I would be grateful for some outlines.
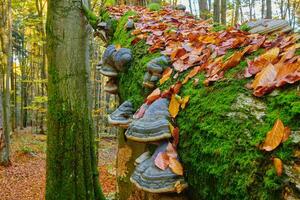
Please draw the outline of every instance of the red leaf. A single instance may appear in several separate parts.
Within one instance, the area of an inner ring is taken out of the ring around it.
[[[164,152],[159,152],[157,156],[154,161],[155,165],[160,169],[163,170],[167,169],[167,168],[169,165],[169,156]]]

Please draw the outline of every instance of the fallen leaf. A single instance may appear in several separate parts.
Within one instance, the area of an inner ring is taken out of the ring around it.
[[[178,194],[182,192],[185,188],[180,182],[181,181],[176,181],[175,185],[174,186],[176,190],[176,191]]]
[[[178,145],[179,141],[179,128],[177,127],[175,127],[171,133],[172,133],[173,140],[172,144],[174,144],[172,145],[176,147]]]
[[[282,139],[282,143],[288,140],[289,137],[291,133],[291,129],[289,127],[285,127],[284,130],[284,134]]]
[[[173,94],[178,94],[182,86],[182,84],[180,81],[178,82],[174,85],[171,87],[171,92],[172,90]]]
[[[277,119],[271,131],[268,132],[265,140],[262,147],[265,151],[271,151],[278,147],[282,140],[284,135],[284,126],[281,120],[279,119]]]
[[[165,69],[163,73],[162,77],[159,81],[160,85],[161,85],[169,79],[173,71],[173,69],[169,67]]]
[[[180,162],[175,158],[170,158],[169,161],[169,166],[172,171],[176,174],[182,176],[183,174],[183,168]]]
[[[160,89],[158,88],[156,88],[147,98],[146,100],[148,104],[150,104],[154,101],[160,97],[161,93]]]
[[[155,165],[156,166],[160,169],[163,170],[167,169],[167,168],[169,165],[169,156],[164,152],[159,152],[154,161]]]
[[[186,106],[189,101],[190,97],[191,96],[185,96],[182,100],[181,105],[181,109],[185,109]]]
[[[116,43],[115,48],[118,52],[119,49],[121,49],[121,45],[119,44],[117,44]]]
[[[179,111],[180,104],[177,100],[175,96],[175,94],[173,94],[171,98],[171,100],[169,106],[169,111],[172,118],[175,118],[177,115]]]
[[[193,77],[198,74],[199,70],[200,70],[200,66],[196,66],[198,67],[194,67],[185,78],[183,82],[181,83],[183,84],[187,83],[189,79]]]
[[[276,158],[274,158],[273,161],[276,172],[278,176],[281,176],[283,171],[283,164],[281,160],[282,159]]]

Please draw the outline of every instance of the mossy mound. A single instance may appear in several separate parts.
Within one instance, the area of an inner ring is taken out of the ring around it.
[[[178,150],[185,169],[185,175],[189,185],[190,199],[282,199],[286,176],[277,176],[271,159],[278,156],[286,165],[293,160],[292,155],[295,145],[289,140],[272,152],[261,151],[258,146],[263,142],[267,133],[272,127],[276,119],[280,118],[284,124],[294,130],[300,129],[300,97],[297,84],[283,88],[261,98],[254,97],[251,91],[244,86],[251,81],[242,77],[247,62],[241,60],[240,64],[226,73],[224,80],[219,81],[208,87],[203,86],[204,74],[198,74],[199,84],[195,86],[191,80],[183,86],[179,95],[184,96],[190,95],[189,107],[180,112],[176,120],[180,130],[180,142]],[[131,100],[137,109],[149,92],[142,87],[143,77],[146,71],[146,63],[161,54],[149,54],[145,42],[141,41],[131,46],[132,36],[127,32],[124,27],[130,13],[123,16],[120,20],[112,42],[129,48],[133,51],[134,59],[128,71],[119,75],[119,93],[122,100]],[[160,87],[163,90],[179,80],[183,80],[188,71],[179,75],[177,80],[170,79]],[[252,58],[262,52],[259,50],[248,57]],[[227,57],[234,52],[229,51]]]

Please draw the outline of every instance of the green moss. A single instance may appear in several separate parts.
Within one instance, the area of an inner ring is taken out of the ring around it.
[[[161,8],[160,4],[156,3],[151,3],[148,5],[148,9],[151,11],[159,11]]]
[[[204,74],[199,74],[195,77],[200,79],[199,84],[195,87],[192,80],[183,86],[179,95],[184,96],[191,96],[190,101],[186,109],[180,112],[176,120],[180,130],[180,142],[178,150],[184,166],[189,187],[190,199],[217,199],[281,199],[284,176],[278,178],[271,160],[274,156],[282,159],[285,164],[290,163],[294,144],[289,140],[272,152],[261,151],[258,147],[264,140],[267,132],[271,129],[276,119],[280,118],[286,125],[295,130],[300,127],[300,96],[296,91],[298,86],[288,86],[264,97],[257,98],[252,95],[252,90],[248,90],[245,86],[252,79],[244,79],[243,74],[248,62],[242,60],[239,65],[227,71],[224,80],[218,81],[206,88],[201,84],[205,79]],[[125,15],[120,21],[115,34],[113,43],[130,48],[135,56],[127,72],[119,74],[119,93],[122,100],[131,100],[136,108],[140,106],[149,92],[143,89],[142,84],[147,62],[160,55],[159,53],[151,54],[147,51],[148,47],[143,40],[131,46],[132,37],[129,32],[125,31],[124,26],[127,20]],[[177,79],[173,79],[174,72],[169,80],[159,86],[161,90],[167,89],[173,84],[184,79],[191,69],[180,74]],[[250,109],[257,104],[262,104],[265,115],[261,118],[257,117],[256,113]],[[236,106],[244,97],[253,100],[253,104],[249,105],[246,100],[244,106]],[[252,59],[262,53],[264,49],[260,49],[247,57]],[[232,50],[225,55],[225,60],[236,51]]]

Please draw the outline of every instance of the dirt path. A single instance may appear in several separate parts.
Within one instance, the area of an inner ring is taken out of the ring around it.
[[[34,135],[27,132],[21,132],[23,133],[14,134],[12,138],[12,155],[11,157],[12,165],[6,168],[0,166],[0,200],[42,200],[44,199],[46,164],[46,135]],[[115,164],[116,146],[115,139],[109,138],[103,138],[100,143],[99,160],[100,182],[104,184],[101,185],[104,193],[109,199],[113,199],[116,191]]]

